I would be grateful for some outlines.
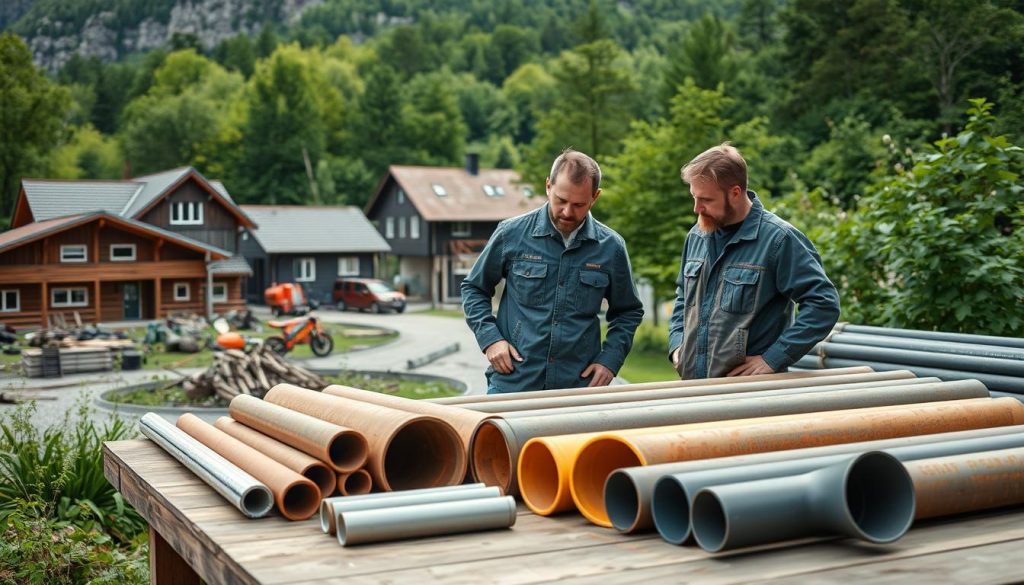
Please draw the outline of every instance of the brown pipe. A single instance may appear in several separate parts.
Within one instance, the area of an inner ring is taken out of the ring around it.
[[[975,381],[954,382],[901,387],[896,392],[883,388],[834,391],[822,394],[809,393],[774,397],[769,400],[761,398],[743,398],[651,406],[639,405],[626,408],[611,407],[607,410],[561,415],[493,419],[482,422],[474,438],[471,449],[471,470],[476,481],[498,486],[510,494],[517,488],[516,467],[521,448],[534,437],[682,424],[822,411],[972,398],[989,395],[984,385]]]
[[[352,472],[340,473],[337,476],[337,481],[339,492],[344,496],[350,496],[367,494],[371,492],[373,485],[371,475],[364,469],[358,469]]]
[[[230,400],[229,409],[232,418],[246,425],[329,464],[337,472],[351,471],[365,465],[368,453],[367,441],[361,434],[349,428],[335,424],[261,400],[251,395],[239,395]]]
[[[177,427],[248,473],[267,486],[272,492],[279,511],[287,520],[303,520],[309,518],[318,511],[321,495],[316,484],[267,456],[189,413],[184,413],[177,419]]]
[[[631,384],[624,384],[590,387],[527,391],[484,395],[466,395],[434,399],[429,399],[431,403],[463,406],[472,403],[486,403],[538,398],[587,395],[667,388],[696,387],[735,383],[736,379],[723,377],[694,380],[676,380]],[[865,366],[838,368],[746,376],[743,381],[753,382],[777,380],[795,380],[855,374],[873,373],[872,368]]]
[[[248,427],[229,417],[222,416],[215,421],[214,426],[219,429],[317,484],[322,498],[333,495],[337,485],[337,474],[321,461],[288,445]]]
[[[917,505],[914,519],[918,520],[1024,503],[1024,447],[999,450],[904,462],[913,481]]]
[[[466,471],[466,454],[459,435],[449,423],[436,418],[329,395],[288,384],[278,384],[265,395],[265,401],[356,430],[368,440],[370,450],[366,466],[377,488],[387,491],[455,485],[463,481]]]
[[[590,439],[579,452],[570,475],[570,490],[578,509],[590,521],[601,526],[611,526],[603,505],[603,486],[609,474],[618,468],[799,448],[1016,424],[1024,423],[1024,404],[1012,398],[961,400],[938,404],[919,404],[818,413],[795,421],[767,422],[726,428],[629,435],[610,433]]]

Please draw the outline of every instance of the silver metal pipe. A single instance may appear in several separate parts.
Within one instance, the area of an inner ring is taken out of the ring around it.
[[[337,515],[342,512],[404,506],[439,502],[465,500],[486,497],[498,497],[503,495],[498,487],[487,487],[482,484],[472,484],[477,487],[454,486],[443,488],[429,488],[421,490],[408,490],[404,492],[388,492],[386,497],[369,497],[384,494],[368,494],[360,496],[324,499],[321,504],[320,513],[321,530],[329,534],[335,534],[337,527]]]
[[[868,366],[879,371],[889,371],[908,370],[919,376],[934,376],[947,381],[975,379],[983,383],[991,390],[1003,391],[1011,393],[1024,394],[1024,378],[1014,376],[957,370],[900,363],[890,363],[879,361],[844,359],[806,355],[793,365],[797,368],[806,368],[814,370],[850,367],[852,365]]]
[[[708,487],[701,490],[694,499],[692,518],[694,536],[701,548],[713,552],[810,536],[841,534],[875,543],[890,543],[900,538],[912,525],[915,509],[914,486],[910,475],[899,460],[885,452],[869,452],[854,456],[846,456],[846,460],[803,474]]]
[[[827,340],[828,343],[911,350],[947,354],[1018,360],[1024,360],[1024,348],[1016,348],[994,345],[985,345],[973,343],[954,343],[947,341],[942,341],[880,335],[841,333],[833,333]]]
[[[1024,339],[1019,338],[945,332],[893,328],[842,323],[836,326],[834,331],[843,332],[901,337],[961,343],[971,343],[987,345],[995,345],[1009,347],[1024,348]]]
[[[342,546],[403,539],[506,528],[513,526],[516,519],[516,503],[511,495],[487,498],[343,512],[338,515],[337,539]]]
[[[144,415],[139,422],[141,432],[147,437],[162,448],[241,511],[246,517],[257,518],[267,515],[272,508],[274,500],[269,488],[212,450],[153,412]]]
[[[1024,376],[1024,361],[1013,359],[1007,359],[966,355],[954,355],[894,348],[844,344],[832,342],[821,342],[814,348],[813,353],[830,357],[843,359],[876,361],[917,365],[928,367],[951,368],[962,371],[1012,376]]]

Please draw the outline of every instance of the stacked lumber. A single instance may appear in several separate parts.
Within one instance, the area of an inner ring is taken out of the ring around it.
[[[182,381],[182,386],[189,397],[194,398],[216,395],[225,400],[230,400],[237,395],[246,394],[262,397],[272,387],[283,382],[310,388],[321,388],[327,385],[326,381],[302,367],[289,362],[265,345],[260,345],[248,353],[235,349],[214,353],[214,362],[204,371],[191,376]]]
[[[102,371],[108,371],[113,369],[112,351],[105,347],[61,347],[59,351],[60,359],[60,369],[63,374]],[[43,376],[44,362],[43,349],[35,348],[22,349],[22,362],[25,368],[26,375],[30,377],[38,377]]]

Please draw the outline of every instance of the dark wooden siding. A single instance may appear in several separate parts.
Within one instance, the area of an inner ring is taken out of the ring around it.
[[[455,222],[437,222],[433,224],[434,230],[434,245],[431,251],[432,255],[439,255],[446,256],[451,253],[449,242],[453,240],[466,240],[485,241],[489,239],[496,229],[498,222],[469,222],[470,231],[468,236],[457,236],[451,235],[455,226]]]
[[[239,252],[248,262],[253,271],[252,277],[242,277],[243,289],[243,297],[249,302],[263,304],[263,292],[269,285],[271,278],[269,264],[269,257],[253,235],[247,231],[240,236]]]
[[[374,277],[374,267],[373,254],[367,253],[360,254],[291,254],[271,255],[266,286],[270,286],[272,282],[280,283],[295,282],[294,264],[298,258],[313,257],[316,265],[315,280],[310,282],[301,282],[308,298],[315,299],[325,304],[333,301],[331,296],[334,282],[338,278],[339,258],[345,256],[355,256],[359,258],[359,277]],[[259,296],[262,300],[262,290]]]
[[[135,244],[136,248],[136,261],[152,261],[154,258],[154,245],[152,239],[118,229],[108,227],[101,230],[99,239],[100,247],[99,254],[101,263],[110,261],[110,247],[114,244]]]
[[[0,266],[5,265],[29,265],[38,264],[41,260],[42,241],[37,241],[12,249],[0,254]]]
[[[398,186],[393,178],[389,178],[381,194],[370,211],[368,217],[392,248],[392,254],[399,256],[430,256],[430,243],[428,223],[424,221],[408,197],[404,197],[404,202],[399,203],[397,195]],[[414,239],[409,237],[409,222],[411,217],[419,217],[420,227],[420,238]],[[394,218],[394,233],[392,238],[386,238],[386,222],[388,217]],[[399,238],[398,218],[404,218],[406,225],[405,238]]]
[[[237,246],[237,218],[192,179],[190,179],[164,198],[139,219],[140,220],[235,253]],[[182,201],[203,202],[203,225],[171,225],[171,208],[173,203]]]

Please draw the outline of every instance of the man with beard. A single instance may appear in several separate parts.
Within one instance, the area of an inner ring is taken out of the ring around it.
[[[677,280],[677,294],[669,329],[669,357],[682,379],[763,374],[784,371],[830,332],[840,315],[838,293],[824,272],[819,254],[808,238],[793,226],[766,210],[754,192],[747,190],[747,165],[739,151],[727,143],[704,151],[681,169],[682,180],[689,184],[698,220],[687,236]],[[794,319],[794,306],[800,307]]]
[[[486,372],[489,393],[609,385],[623,363],[643,314],[642,303],[638,298],[624,241],[621,236],[592,217],[589,211],[600,195],[601,169],[590,156],[568,149],[557,157],[545,182],[548,204],[536,210],[501,222],[461,286],[465,317],[490,365]],[[492,313],[492,298],[502,277],[506,282],[496,318]],[[602,345],[599,313],[603,300],[607,300],[607,335]]]

